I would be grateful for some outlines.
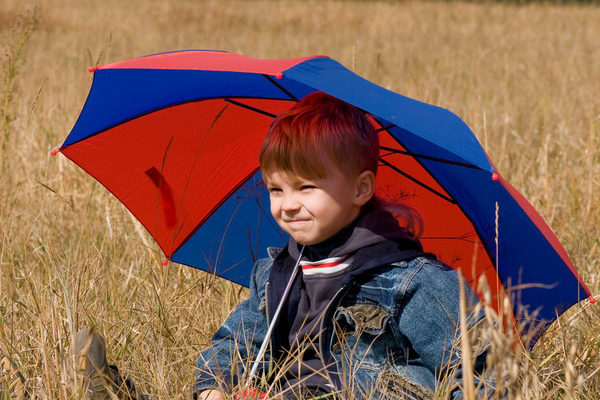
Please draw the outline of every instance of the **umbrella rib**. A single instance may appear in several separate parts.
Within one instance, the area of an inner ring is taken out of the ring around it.
[[[376,129],[376,133],[377,131],[378,133],[383,131],[387,131],[387,130],[396,126],[398,125],[394,124],[388,124],[390,125],[379,127],[381,128]]]
[[[293,100],[297,102],[298,100],[299,99],[286,89],[274,79],[270,76],[266,74],[263,74],[263,76],[267,79],[284,93],[288,96]]]
[[[455,200],[449,197],[429,186],[425,184],[413,177],[409,175],[395,166],[380,157],[379,159],[382,163],[413,182],[435,194],[441,198],[453,204],[458,204]]]
[[[243,108],[259,113],[269,117],[274,118],[276,117],[276,115],[260,109],[245,104],[228,98],[224,98],[224,101]]]
[[[482,169],[472,164],[455,161],[448,160],[436,157],[419,154],[392,148],[383,146],[379,148],[393,153],[411,156],[417,158],[425,159],[444,163],[454,165],[461,166],[474,169]]]

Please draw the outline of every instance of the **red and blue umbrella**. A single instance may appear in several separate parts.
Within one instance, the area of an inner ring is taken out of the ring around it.
[[[153,55],[91,68],[94,78],[84,109],[59,151],[107,187],[150,232],[168,259],[213,273],[247,287],[254,259],[266,256],[266,246],[284,246],[288,238],[272,219],[258,163],[258,153],[271,119],[311,92],[322,91],[354,105],[367,113],[380,133],[381,145],[377,193],[384,198],[402,201],[416,208],[424,219],[423,248],[461,272],[481,297],[485,280],[494,305],[500,312],[508,302],[516,321],[527,330],[546,326],[574,303],[591,296],[561,244],[533,207],[500,175],[467,125],[451,111],[405,97],[369,82],[326,56],[272,60],[258,59],[220,51],[181,51]]]

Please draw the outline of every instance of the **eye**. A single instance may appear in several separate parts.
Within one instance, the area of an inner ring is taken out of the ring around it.
[[[316,188],[316,186],[312,185],[308,185],[308,184],[306,185],[302,185],[300,188],[301,191],[308,191]]]
[[[280,188],[276,187],[269,187],[268,190],[270,195],[277,195],[281,193],[283,191]]]

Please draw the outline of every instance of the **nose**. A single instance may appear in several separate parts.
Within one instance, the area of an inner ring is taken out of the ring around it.
[[[288,213],[297,211],[300,209],[301,205],[297,198],[293,193],[289,193],[284,195],[282,201],[282,209],[283,211]]]

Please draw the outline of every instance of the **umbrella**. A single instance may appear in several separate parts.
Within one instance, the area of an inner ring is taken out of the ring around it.
[[[507,303],[512,317],[528,334],[536,327],[538,333],[572,305],[591,295],[560,243],[532,206],[510,185],[494,167],[469,127],[451,111],[405,97],[369,82],[326,56],[271,60],[257,59],[227,52],[198,50],[163,53],[91,68],[95,78],[81,114],[59,151],[94,177],[116,196],[147,229],[169,260],[208,271],[247,287],[253,260],[266,255],[266,246],[284,246],[287,238],[270,216],[267,192],[263,184],[258,163],[258,151],[272,118],[311,92],[322,91],[354,105],[367,113],[380,133],[381,145],[377,193],[384,198],[402,201],[416,208],[424,219],[423,247],[463,274],[480,297],[486,285],[494,307],[503,313]]]

